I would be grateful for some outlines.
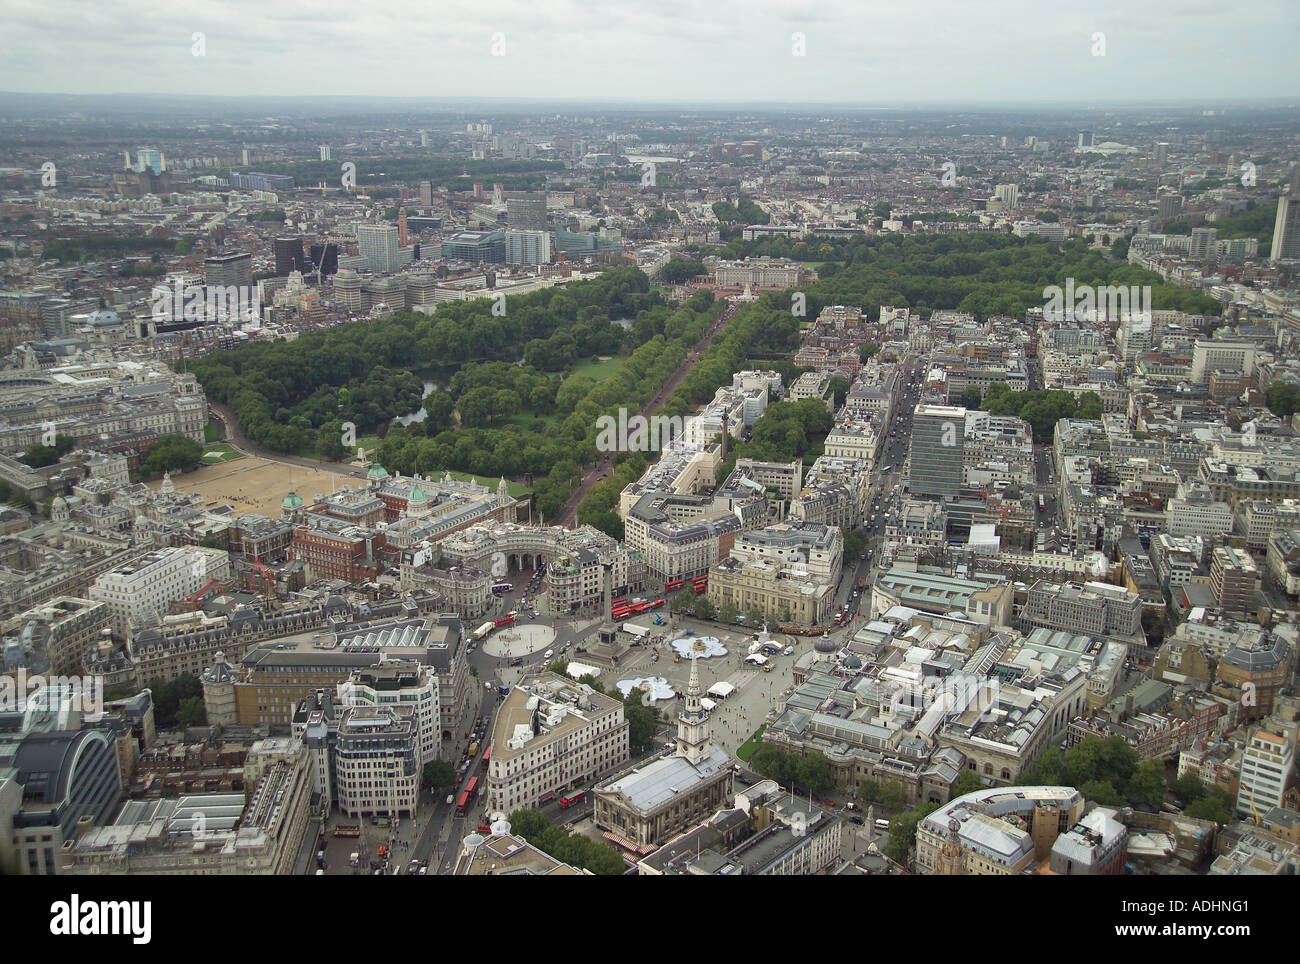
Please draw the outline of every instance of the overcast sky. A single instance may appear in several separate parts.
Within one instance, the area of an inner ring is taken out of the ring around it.
[[[263,0],[127,2],[120,0],[0,0],[0,90],[63,93],[168,93],[246,95],[409,95],[655,101],[801,101],[875,104],[900,102],[1189,100],[1218,103],[1229,99],[1300,95],[1300,0],[724,0],[383,0]],[[193,55],[195,32],[204,34],[205,55]]]

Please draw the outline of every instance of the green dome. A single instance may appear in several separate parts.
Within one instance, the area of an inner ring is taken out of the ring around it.
[[[291,491],[282,501],[282,508],[290,509],[300,507],[304,504],[304,500],[295,493]]]
[[[423,489],[418,484],[412,486],[408,499],[408,503],[421,502],[427,501],[427,497]]]
[[[367,473],[367,477],[371,479],[382,479],[388,477],[388,473],[384,467],[376,461],[370,468]]]

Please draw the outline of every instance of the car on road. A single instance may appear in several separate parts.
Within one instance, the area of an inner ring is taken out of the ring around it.
[[[783,651],[783,655],[788,656],[793,655],[795,650],[793,646],[787,646]]]

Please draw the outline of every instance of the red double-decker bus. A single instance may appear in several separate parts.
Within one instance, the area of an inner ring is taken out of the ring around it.
[[[484,751],[481,758],[481,761],[485,769],[490,762],[492,750],[491,744]]]
[[[512,616],[506,616],[494,620],[494,627],[499,628],[515,624],[517,620]]]
[[[476,776],[470,779],[465,788],[461,793],[456,802],[456,816],[464,817],[467,813],[468,809],[475,799],[477,794],[478,786],[478,777]]]
[[[658,598],[649,603],[649,608],[652,610],[657,609],[665,605],[666,600],[663,598]]]
[[[708,579],[708,574],[695,577],[690,580],[692,587],[697,595],[702,594],[707,591]]]
[[[619,597],[611,600],[611,605],[613,609],[627,604],[627,597]]]
[[[559,804],[560,808],[565,809],[576,804],[583,802],[586,798],[586,790],[581,790],[571,794],[560,798]]]
[[[680,579],[669,581],[665,583],[665,592],[670,593],[681,589],[684,584],[684,580]]]
[[[611,612],[611,618],[616,621],[620,621],[624,620],[632,614],[632,609],[626,606],[619,607],[614,607]]]

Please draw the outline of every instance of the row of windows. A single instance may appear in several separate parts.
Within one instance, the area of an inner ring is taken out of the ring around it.
[[[586,754],[581,757],[569,757],[564,761],[570,765],[570,776],[566,778],[559,774],[549,774],[551,768],[531,775],[510,785],[507,797],[506,807],[510,808],[522,803],[536,801],[542,794],[558,787],[563,787],[606,769],[625,758],[626,754],[607,749],[594,755]],[[494,788],[494,796],[502,791]],[[575,764],[587,764],[587,766],[572,766]]]

